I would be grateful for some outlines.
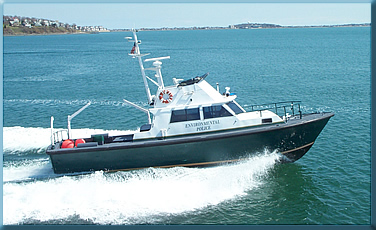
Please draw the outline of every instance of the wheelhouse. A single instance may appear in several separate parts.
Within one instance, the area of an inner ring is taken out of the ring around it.
[[[170,123],[184,122],[198,120],[203,120],[215,118],[227,117],[234,116],[241,113],[243,113],[246,111],[238,105],[234,100],[225,104],[217,104],[205,106],[201,106],[192,108],[176,109],[172,109],[171,114]]]

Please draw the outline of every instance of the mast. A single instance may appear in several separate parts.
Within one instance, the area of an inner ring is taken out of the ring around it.
[[[134,45],[129,55],[133,57],[133,58],[137,57],[140,67],[143,79],[146,92],[149,104],[150,105],[152,105],[153,101],[153,96],[151,96],[150,89],[147,80],[148,79],[153,83],[158,86],[160,90],[164,89],[164,85],[163,78],[161,72],[161,67],[162,63],[161,60],[168,59],[170,59],[170,56],[161,57],[146,59],[143,61],[147,62],[152,61],[154,67],[144,69],[141,57],[145,56],[150,54],[142,54],[140,53],[139,44],[141,44],[141,41],[137,39],[136,30],[132,29],[133,35],[133,41],[132,39],[131,41],[132,37],[126,37],[126,40],[127,38],[129,42],[134,42]],[[157,82],[156,82],[150,78],[145,74],[145,70],[151,70],[155,71],[155,77],[157,78]]]
[[[134,42],[134,47],[133,47],[131,52],[129,55],[133,57],[137,57],[141,71],[147,97],[149,105],[152,103],[152,97],[151,95],[149,86],[147,81],[147,77],[144,70],[145,70],[143,66],[141,57],[148,55],[150,54],[142,54],[140,53],[139,44],[141,44],[141,40],[139,40],[137,39],[136,30],[132,29],[133,34],[133,39],[135,40],[129,40],[132,39],[131,37],[126,37],[126,40],[127,38],[129,42]]]

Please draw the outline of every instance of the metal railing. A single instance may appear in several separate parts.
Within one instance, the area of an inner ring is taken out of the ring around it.
[[[67,129],[63,129],[63,130],[56,131],[54,132],[52,137],[53,139],[53,144],[57,144],[56,143],[61,141],[65,139],[68,139],[68,131]],[[64,138],[63,134],[64,132],[67,138]]]
[[[67,137],[66,139],[72,138],[71,131],[71,120],[85,109],[91,104],[90,100],[89,102],[77,111],[71,115],[68,115],[68,117],[67,130],[63,130],[55,131],[54,133],[54,118],[52,115],[50,120],[51,130],[51,145],[55,145],[56,143],[61,141],[64,140],[63,133],[64,131],[67,135]]]
[[[270,103],[254,105],[246,106],[244,107],[249,108],[252,110],[250,112],[256,111],[260,111],[260,116],[262,116],[262,111],[265,110],[274,110],[274,111],[277,115],[286,119],[290,116],[289,112],[291,112],[292,116],[299,115],[300,120],[302,117],[302,113],[300,105],[301,101],[284,101],[282,102]]]

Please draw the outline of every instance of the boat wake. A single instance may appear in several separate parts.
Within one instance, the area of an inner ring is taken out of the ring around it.
[[[3,150],[6,155],[13,154],[17,154],[26,155],[31,153],[38,154],[43,154],[46,148],[51,142],[51,131],[49,128],[33,127],[24,127],[17,126],[13,127],[3,127]],[[130,131],[113,130],[93,129],[71,129],[74,135],[81,138],[90,137],[91,134],[97,134],[108,133],[111,135],[121,135],[129,133]],[[54,129],[56,131],[63,129]]]
[[[50,163],[48,158],[43,159],[38,159],[18,161],[9,163],[10,162],[4,162],[3,169],[3,183],[14,182],[23,182],[32,180],[36,180],[50,177],[54,174]]]
[[[263,185],[267,179],[268,173],[279,160],[281,156],[275,152],[265,152],[240,162],[208,168],[187,168],[179,167],[166,169],[156,168],[150,168],[126,172],[107,173],[100,171],[94,173],[54,177],[50,164],[46,159],[40,160],[32,160],[22,165],[14,166],[8,166],[4,168],[4,224],[94,224],[158,224],[163,223],[176,214],[189,213],[233,199],[239,199],[250,191]]]
[[[51,163],[49,158],[41,158],[39,159],[30,159],[19,161],[15,161],[10,163],[5,161],[3,168],[3,181],[6,185],[6,183],[18,183],[45,180],[66,176],[70,176],[83,175],[91,173],[93,172],[70,173],[68,174],[54,174]]]

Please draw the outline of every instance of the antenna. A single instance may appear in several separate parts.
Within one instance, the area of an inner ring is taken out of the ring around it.
[[[149,110],[143,108],[125,99],[122,100],[129,105],[130,105],[136,108],[136,109],[140,109],[139,110],[144,112],[147,113],[148,117],[148,124],[151,124],[151,118]]]
[[[154,61],[158,61],[166,59],[170,59],[170,56],[164,56],[166,57],[161,57],[155,58],[145,59],[144,62]]]
[[[85,109],[91,104],[90,100],[87,104],[73,114],[72,115],[68,115],[68,122],[67,126],[68,132],[68,139],[70,139],[72,135],[71,134],[71,120]],[[53,121],[53,117],[51,120],[51,124]],[[52,123],[51,126],[52,128]]]

